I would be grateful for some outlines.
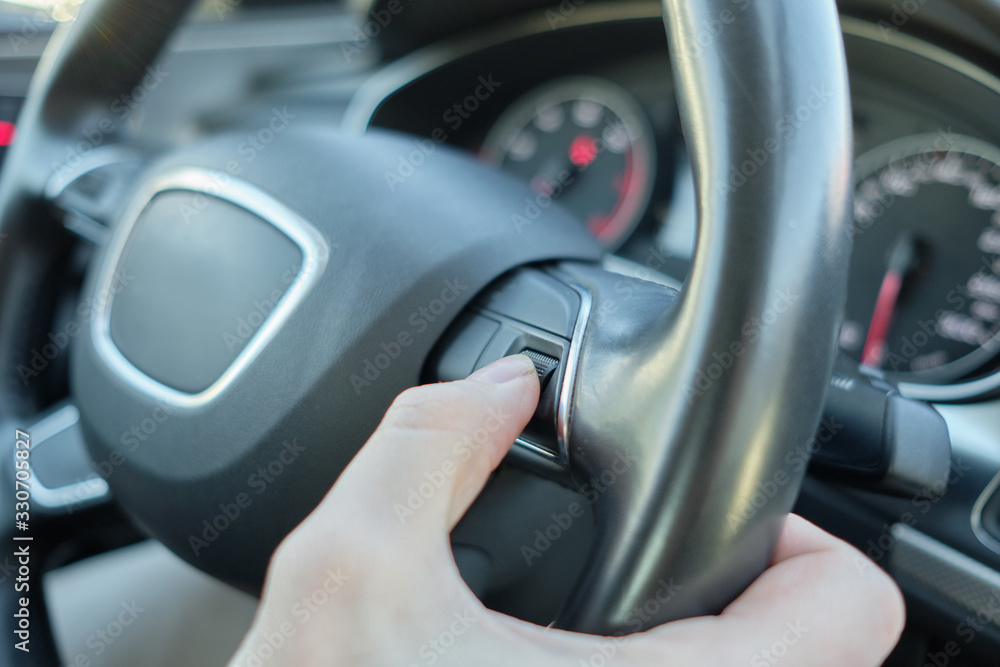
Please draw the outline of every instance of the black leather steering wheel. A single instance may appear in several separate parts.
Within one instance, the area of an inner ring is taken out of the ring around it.
[[[117,461],[108,480],[120,505],[150,533],[197,567],[246,589],[259,588],[272,550],[330,487],[398,393],[427,377],[428,358],[440,354],[441,339],[470,303],[501,276],[530,264],[571,293],[575,316],[549,396],[554,447],[517,447],[522,464],[570,485],[599,476],[623,457],[631,462],[628,475],[602,493],[595,504],[596,539],[584,571],[556,623],[562,628],[608,634],[626,630],[626,616],[670,578],[681,590],[653,622],[717,612],[765,569],[804,472],[787,466],[785,456],[810,440],[818,423],[846,289],[852,152],[847,74],[834,1],[754,3],[707,45],[692,48],[702,27],[728,12],[729,0],[664,0],[664,14],[683,124],[696,182],[700,231],[692,275],[680,293],[636,280],[624,294],[618,277],[599,268],[600,249],[567,214],[552,206],[525,229],[510,224],[526,193],[525,187],[457,152],[439,149],[408,176],[410,187],[389,194],[383,174],[413,150],[412,139],[386,134],[349,135],[328,127],[290,125],[250,163],[233,154],[239,135],[221,134],[172,151],[146,166],[117,213],[113,238],[94,260],[83,296],[96,306],[73,347],[71,382],[93,459]],[[13,372],[44,329],[45,298],[67,250],[46,213],[54,170],[109,101],[138,84],[191,2],[89,0],[79,19],[46,54],[32,86],[0,186],[0,229],[9,236],[0,246],[0,348],[8,378],[2,399],[6,419],[23,418],[32,404]],[[298,462],[269,477],[264,494],[249,496],[248,479],[291,448]],[[783,124],[817,89],[829,99],[791,132]],[[127,434],[152,418],[156,429],[133,445]],[[108,147],[125,141],[111,132]]]

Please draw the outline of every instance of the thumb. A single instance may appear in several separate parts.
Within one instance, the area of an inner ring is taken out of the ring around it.
[[[321,506],[339,512],[347,511],[364,517],[369,529],[384,529],[410,542],[439,538],[450,532],[480,492],[488,479],[532,416],[538,402],[539,384],[532,361],[523,355],[513,355],[480,369],[466,380],[416,387],[403,392],[392,404],[378,428],[344,472]]]

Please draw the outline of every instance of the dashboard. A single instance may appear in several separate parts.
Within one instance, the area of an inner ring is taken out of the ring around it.
[[[856,160],[852,266],[847,310],[840,336],[840,350],[871,373],[902,385],[908,395],[934,400],[964,400],[1000,387],[1000,131],[1000,83],[993,76],[926,43],[887,33],[884,27],[845,17],[843,23],[852,91]],[[692,176],[669,75],[669,55],[658,19],[631,16],[616,23],[583,24],[555,34],[548,25],[524,25],[505,34],[482,35],[474,47],[446,43],[426,58],[438,61],[427,71],[413,59],[384,71],[358,93],[346,122],[410,133],[466,150],[529,184],[537,195],[511,216],[513,224],[527,224],[540,208],[558,204],[570,210],[609,251],[683,283],[693,255],[697,223]],[[816,87],[760,146],[748,147],[743,162],[731,166],[724,188],[739,188],[830,99],[823,87]],[[714,35],[708,31],[699,39],[708,44]]]
[[[606,267],[638,278],[680,287],[688,275],[697,238],[696,181],[688,157],[670,73],[670,56],[656,2],[594,3],[574,4],[573,12],[532,11],[479,28],[466,29],[385,63],[351,17],[325,7],[289,12],[273,7],[234,14],[236,20],[191,25],[178,36],[163,66],[168,75],[121,127],[146,158],[220,130],[249,131],[261,127],[277,105],[303,121],[337,125],[349,130],[406,133],[413,149],[385,168],[386,193],[412,185],[406,178],[433,151],[462,150],[530,185],[532,194],[511,216],[512,225],[526,224],[548,206],[565,206],[609,251]],[[893,22],[893,4],[858,0],[841,16],[852,95],[855,153],[853,222],[847,230],[854,243],[847,308],[839,337],[840,352],[870,376],[893,383],[904,396],[932,402],[947,421],[955,453],[949,487],[899,499],[807,478],[797,511],[851,542],[893,573],[906,593],[926,634],[904,645],[915,657],[956,637],[958,624],[1000,594],[1000,82],[997,72],[950,42],[917,36],[917,19]],[[0,39],[0,151],[13,134],[13,123],[46,34],[10,54]],[[712,187],[738,188],[829,100],[820,85],[758,146],[748,146],[743,162],[731,166],[728,180]],[[989,665],[1000,648],[1000,619],[994,618],[963,655],[978,655]],[[708,48],[722,22],[699,34],[699,48]],[[82,272],[86,257],[70,263]],[[54,387],[53,402],[66,395]]]

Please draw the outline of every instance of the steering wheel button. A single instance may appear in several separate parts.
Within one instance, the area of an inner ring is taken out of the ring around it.
[[[483,307],[564,338],[571,339],[579,308],[579,298],[574,291],[559,281],[539,271],[516,271],[498,280],[478,301]]]
[[[555,370],[558,369],[559,359],[553,357],[530,349],[525,349],[521,353],[531,359],[534,364],[539,380],[541,390],[544,391]]]
[[[437,360],[428,365],[434,369],[434,381],[453,381],[465,378],[474,371],[483,352],[487,347],[500,327],[500,323],[492,319],[477,314],[465,314],[453,325],[442,342],[443,349]]]

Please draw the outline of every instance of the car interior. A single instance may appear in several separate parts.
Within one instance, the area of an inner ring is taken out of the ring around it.
[[[280,541],[317,505],[402,390],[461,378],[504,356],[524,352],[535,364],[543,390],[535,416],[450,538],[461,576],[487,607],[540,625],[610,636],[720,611],[765,569],[790,510],[853,545],[892,576],[906,597],[906,627],[886,666],[998,666],[1000,651],[1000,0],[175,0],[9,0],[0,3],[0,513],[0,605],[5,626],[0,665],[149,666],[226,664],[252,621],[269,559]],[[649,604],[666,581],[684,584],[668,603]]]

